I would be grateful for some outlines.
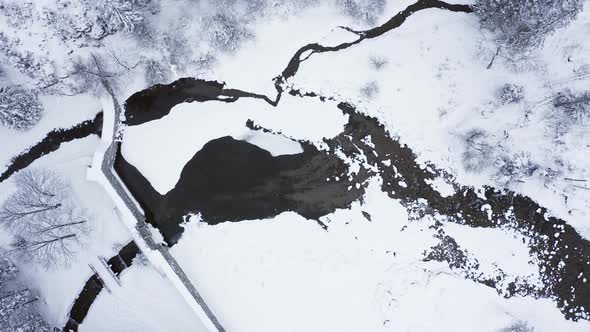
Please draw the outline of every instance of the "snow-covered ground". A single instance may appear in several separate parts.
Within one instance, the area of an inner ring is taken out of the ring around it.
[[[192,310],[188,307],[177,291],[168,280],[152,268],[139,263],[135,263],[121,275],[121,286],[113,287],[112,294],[104,291],[97,298],[84,322],[79,328],[80,332],[110,331],[143,332],[174,331],[185,331],[206,332],[207,330],[202,326]]]
[[[590,190],[566,178],[589,180],[590,165],[590,135],[587,124],[576,126],[556,136],[552,113],[558,112],[545,105],[538,105],[565,88],[578,89],[588,85],[588,76],[578,80],[573,79],[582,68],[590,66],[590,42],[582,30],[586,31],[590,20],[590,10],[586,10],[574,23],[549,38],[542,49],[531,58],[529,68],[514,69],[514,64],[498,58],[490,70],[486,68],[495,50],[483,39],[476,16],[437,10],[425,10],[413,15],[400,27],[380,37],[339,52],[312,56],[302,64],[298,74],[289,83],[305,91],[312,91],[350,101],[385,123],[389,131],[411,147],[423,162],[429,161],[452,172],[461,184],[504,186],[495,177],[502,157],[514,160],[518,154],[522,154],[540,169],[532,176],[521,178],[508,184],[509,188],[527,195],[550,209],[552,213],[566,220],[587,238],[590,237]],[[475,172],[466,170],[462,161],[465,144],[464,134],[472,129],[481,129],[488,133],[489,144],[494,147],[488,158],[489,165]],[[496,99],[496,90],[506,83],[524,85],[524,99],[516,104],[501,105]],[[371,58],[384,61],[383,67],[377,69],[371,65]],[[378,88],[369,97],[363,89],[370,84]],[[409,2],[392,5],[390,13],[394,13]],[[547,178],[548,168],[559,173],[554,179]],[[265,44],[273,44],[269,39]],[[258,55],[248,54],[248,58]]]
[[[442,263],[423,261],[425,250],[437,243],[434,219],[410,221],[404,208],[380,190],[377,179],[373,181],[362,203],[355,203],[350,209],[340,210],[321,219],[329,226],[326,232],[317,223],[288,212],[268,220],[255,220],[209,226],[198,222],[198,216],[192,217],[181,240],[172,251],[194,282],[202,287],[203,295],[228,330],[237,331],[481,331],[496,331],[518,320],[526,321],[538,331],[584,331],[590,328],[590,322],[567,322],[551,300],[514,297],[506,300],[493,289],[464,279],[461,274]],[[538,271],[529,261],[528,250],[521,240],[501,231],[483,232],[451,223],[443,228],[456,239],[459,244],[480,260],[481,272],[490,276],[495,274],[494,268],[501,268],[512,277],[527,277],[533,284]],[[363,217],[362,211],[370,213],[371,221]]]

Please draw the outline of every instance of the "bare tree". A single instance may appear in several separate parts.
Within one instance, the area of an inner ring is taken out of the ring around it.
[[[87,231],[88,216],[85,210],[76,206],[72,199],[70,187],[55,174],[47,170],[38,169],[20,171],[15,177],[17,191],[6,200],[0,210],[0,221],[8,227],[17,239],[12,244],[15,257],[23,261],[37,263],[46,268],[57,266],[67,265],[74,255],[76,249],[80,244],[79,236]]]
[[[229,13],[219,13],[211,16],[207,16],[202,19],[202,28],[208,40],[213,47],[224,52],[231,53],[236,52],[242,41],[253,38],[253,34],[243,22]]]
[[[365,84],[360,90],[361,94],[367,98],[370,99],[374,98],[379,92],[379,86],[377,81],[370,81]]]
[[[484,130],[478,129],[471,129],[464,135],[465,149],[463,153],[463,163],[466,170],[471,171],[477,171],[482,169],[489,165],[493,151],[493,147],[488,143],[489,135]]]
[[[73,66],[69,76],[74,80],[74,82],[76,93],[81,93],[88,92],[96,96],[101,96],[105,95],[105,87],[104,83],[107,82],[110,87],[116,87],[117,80],[115,79],[122,74],[112,69],[114,66],[110,65],[109,60],[104,56],[99,56],[93,54],[85,58],[79,58],[73,62]]]
[[[95,2],[98,13],[98,17],[104,22],[106,29],[114,32],[119,31],[123,31],[127,33],[133,32],[144,20],[142,9],[144,1],[134,0],[99,0]]]
[[[524,152],[520,152],[511,156],[507,155],[502,155],[495,160],[496,172],[494,178],[497,182],[505,186],[506,186],[515,182],[524,182],[523,179],[531,176],[540,170],[540,166],[531,160],[530,155]]]
[[[386,0],[336,0],[336,7],[343,13],[351,17],[356,20],[363,22],[363,23],[372,25],[376,22],[378,18],[383,12],[385,8],[386,4]]]
[[[370,67],[375,70],[378,71],[385,67],[389,62],[387,59],[387,58],[379,56],[371,56],[369,59]]]
[[[171,71],[170,71],[169,67],[153,59],[146,60],[145,69],[145,78],[148,85],[151,86],[157,84],[161,84],[166,83],[172,75]]]

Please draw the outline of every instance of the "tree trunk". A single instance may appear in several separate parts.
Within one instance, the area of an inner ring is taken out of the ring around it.
[[[54,225],[43,229],[38,232],[39,234],[50,230],[57,229],[68,226],[76,225],[85,223],[87,221],[85,220],[81,220],[83,221],[73,222],[62,224]]]

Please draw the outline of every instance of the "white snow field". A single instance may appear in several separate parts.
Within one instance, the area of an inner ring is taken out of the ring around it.
[[[590,239],[590,126],[586,123],[561,132],[549,97],[565,89],[588,90],[590,78],[590,1],[586,1],[585,10],[568,26],[557,31],[521,65],[498,56],[490,70],[486,68],[496,50],[490,34],[482,31],[474,15],[431,9],[414,14],[401,27],[342,51],[311,55],[285,85],[335,99],[321,103],[315,99],[284,96],[276,108],[261,100],[243,98],[236,102],[179,103],[165,118],[126,128],[121,154],[137,168],[161,195],[174,187],[186,162],[210,140],[228,135],[256,144],[275,156],[302,152],[301,145],[293,140],[306,140],[324,149],[322,140],[339,134],[348,119],[335,106],[341,101],[350,101],[362,112],[378,118],[392,135],[416,152],[421,163],[430,162],[452,174],[461,185],[505,187],[533,198],[552,214],[566,221],[585,237]],[[289,211],[270,219],[206,225],[195,214],[186,225],[182,238],[171,251],[227,330],[232,332],[319,331],[498,331],[522,320],[537,332],[590,331],[590,321],[566,321],[553,299],[504,298],[502,292],[511,281],[526,279],[532,286],[541,283],[537,264],[529,255],[526,238],[507,229],[479,229],[448,222],[436,216],[414,221],[399,202],[382,193],[375,177],[362,200],[322,218],[328,229]],[[47,167],[69,179],[81,205],[91,211],[94,218],[84,245],[69,266],[48,271],[20,263],[21,277],[39,293],[38,306],[49,325],[63,327],[70,307],[91,272],[88,264],[99,265],[97,256],[112,257],[116,246],[132,239],[107,192],[85,177],[94,152],[104,147],[96,135],[70,142],[33,163],[30,167]],[[233,52],[215,54],[217,60],[205,71],[172,63],[168,81],[190,75],[226,82],[227,86],[275,97],[273,78],[280,74],[297,48],[313,41],[328,46],[355,39],[355,35],[337,27],[367,28],[335,9],[331,2],[319,1],[298,11],[260,19],[251,26],[253,36]],[[173,284],[153,267],[137,263],[121,274],[121,288],[109,280],[113,293],[101,292],[79,331],[207,331]],[[39,22],[19,30],[9,29],[5,16],[0,15],[0,31],[17,42],[14,47],[53,59],[57,76],[65,75],[74,58],[107,49],[135,58],[168,59],[169,45],[149,51],[142,43],[118,32],[90,45],[79,45],[77,40],[62,40]],[[47,93],[39,96],[46,110],[36,127],[23,132],[0,127],[0,165],[7,165],[11,158],[42,139],[51,129],[66,128],[94,117],[102,108],[99,98],[88,92],[70,96]],[[441,221],[443,231],[455,239],[470,261],[478,260],[480,277],[503,277],[497,290],[469,280],[464,271],[450,269],[447,263],[424,262],[425,251],[439,243],[436,230],[430,227]],[[208,49],[198,21],[181,12],[202,10],[180,1],[170,1],[157,19],[166,27],[178,23],[196,62]],[[487,166],[474,172],[464,168],[465,133],[473,129],[485,130],[492,149]],[[505,184],[497,173],[500,160],[522,156],[540,167],[536,173]],[[147,86],[142,70],[122,74],[125,85],[118,92],[121,101]],[[524,100],[503,106],[496,98],[497,89],[506,82],[524,86]],[[377,24],[381,24],[414,0],[389,1]],[[39,89],[39,84],[10,66],[7,77],[17,83]],[[34,0],[33,9],[50,8],[61,11],[59,0]],[[441,178],[430,184],[443,195],[453,195],[453,188]],[[247,119],[282,134],[274,135],[248,130]],[[0,202],[15,190],[11,179],[0,183]],[[8,247],[12,239],[0,228],[0,246]],[[0,0],[0,4],[20,2],[16,0]],[[80,3],[69,8],[76,13]],[[549,170],[558,171],[550,179]]]

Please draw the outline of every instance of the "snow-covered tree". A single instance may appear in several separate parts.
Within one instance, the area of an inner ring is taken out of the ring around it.
[[[389,62],[385,57],[377,56],[371,56],[369,59],[369,63],[371,68],[374,70],[378,71],[385,67]]]
[[[55,81],[55,70],[50,60],[33,52],[26,50],[22,50],[17,47],[21,44],[19,38],[9,38],[7,35],[0,31],[0,53],[3,53],[7,58],[10,66],[38,82],[34,83],[48,84]]]
[[[522,86],[514,84],[506,83],[498,89],[496,93],[497,97],[501,104],[519,103],[524,97],[524,89]]]
[[[41,332],[50,331],[50,327],[43,320],[37,310],[36,304],[37,298],[33,291],[21,284],[17,279],[17,268],[8,258],[4,251],[0,251],[0,330],[8,332]]]
[[[135,0],[96,0],[98,1],[93,1],[96,5],[98,16],[106,26],[107,30],[114,32],[119,31],[123,31],[127,33],[133,32],[144,20],[143,7],[147,1]]]
[[[24,2],[19,2],[5,3],[7,4],[0,3],[0,13],[4,14],[8,22],[11,26],[19,28],[25,25],[30,23],[32,20],[32,15],[33,3],[29,1],[22,1]]]
[[[377,19],[383,12],[385,8],[386,2],[385,0],[336,0],[336,6],[345,14],[357,20],[371,25],[375,24]]]
[[[55,81],[55,70],[50,60],[44,57],[40,57],[33,52],[27,50],[23,51],[12,51],[8,56],[9,63],[16,69],[22,73],[42,84],[48,84]]]
[[[259,13],[257,14],[264,12],[267,7],[269,6],[270,2],[271,1],[265,0],[241,0],[241,4],[244,8],[246,13]],[[273,3],[274,6],[277,3]]]
[[[51,28],[59,38],[65,41],[70,40],[74,41],[79,46],[87,46],[87,40],[99,40],[109,34],[105,29],[104,24],[100,22],[94,13],[90,5],[83,6],[79,3],[73,3],[70,1],[61,1],[56,3],[56,8],[44,8],[41,15],[41,19],[45,25]]]
[[[191,48],[188,41],[185,37],[180,31],[176,33],[164,33],[161,37],[161,41],[157,44],[161,44],[164,48],[166,57],[168,61],[176,70],[181,72],[189,65],[190,61],[193,57],[193,52]]]
[[[553,101],[553,106],[563,114],[565,115],[567,120],[580,124],[584,124],[590,122],[590,92],[577,92],[567,89],[557,94],[556,98]]]
[[[133,33],[141,27],[145,21],[145,14],[150,11],[155,1],[149,0],[62,0],[57,2],[55,6],[43,8],[41,18],[47,25],[51,27],[62,40],[72,40],[79,46],[85,46],[89,43],[96,45],[96,41],[120,31],[127,33]]]
[[[74,203],[69,186],[54,173],[43,169],[31,169],[21,171],[14,176],[17,189],[15,193],[7,198],[0,209],[0,220],[12,233],[16,239],[13,244],[13,252],[16,258],[26,262],[31,262],[39,264],[46,268],[63,265],[67,265],[74,254],[74,250],[80,242],[80,235],[86,232],[88,216],[85,210],[80,208]]]
[[[222,13],[218,13],[213,15],[205,17],[202,21],[202,27],[203,31],[211,45],[217,49],[222,51],[231,53],[236,51],[243,40],[250,38],[253,36],[252,32],[240,21],[230,14]]]
[[[163,84],[167,82],[171,76],[170,69],[166,66],[155,60],[151,59],[146,61],[145,66],[145,77],[147,84],[151,86],[157,84]]]
[[[500,48],[507,49],[517,52],[525,51],[532,47],[541,45],[545,37],[557,29],[567,24],[576,17],[583,7],[584,0],[477,0],[475,10],[479,17],[483,27],[497,33],[497,41]]]
[[[7,87],[0,87],[0,125],[14,129],[21,130],[27,129],[32,127],[38,123],[41,117],[43,111],[43,107],[39,101],[36,93],[19,86],[11,86]]]

